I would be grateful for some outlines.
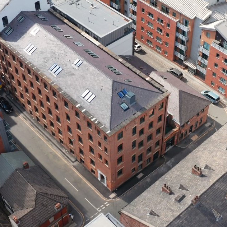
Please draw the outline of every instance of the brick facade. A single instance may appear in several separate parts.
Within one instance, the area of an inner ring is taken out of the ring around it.
[[[139,221],[123,213],[121,213],[120,220],[122,224],[126,227],[149,227],[149,226],[140,222],[141,220]]]
[[[111,190],[115,189],[148,165],[162,153],[164,128],[166,116],[166,109],[168,98],[167,96],[162,100],[157,100],[157,103],[132,121],[127,124],[113,135],[109,136],[93,122],[78,108],[60,93],[57,86],[49,84],[49,81],[47,77],[35,71],[10,49],[0,42],[1,46],[0,55],[0,63],[2,67],[1,77],[4,87],[12,93],[21,103],[28,112],[51,134],[68,150],[75,155],[78,160]],[[132,136],[132,130],[136,126],[136,134]],[[118,133],[123,134],[123,138],[118,139]]]

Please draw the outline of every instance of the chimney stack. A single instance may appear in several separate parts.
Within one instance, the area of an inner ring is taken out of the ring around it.
[[[195,196],[195,198],[191,201],[194,206],[199,200],[199,196]]]
[[[17,217],[15,216],[13,216],[13,221],[17,224],[19,224],[19,221]]]
[[[195,165],[194,166],[192,169],[192,174],[197,175],[195,176],[200,176],[201,177],[202,176],[202,172],[201,168],[200,168]]]
[[[62,207],[60,203],[56,203],[58,204],[55,204],[55,209],[56,211],[62,208]]]
[[[162,188],[162,191],[170,195],[172,192],[171,188],[165,184],[164,185]]]
[[[29,169],[29,165],[28,162],[24,162],[23,165],[24,170],[25,169]]]

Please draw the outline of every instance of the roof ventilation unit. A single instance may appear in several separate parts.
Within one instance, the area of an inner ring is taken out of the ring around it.
[[[8,27],[4,32],[8,37],[14,30],[12,27]]]
[[[20,23],[24,21],[25,19],[25,17],[23,16],[19,16],[17,19],[18,22]]]
[[[56,77],[63,69],[61,67],[56,64],[55,64],[49,69],[51,73],[53,73]]]

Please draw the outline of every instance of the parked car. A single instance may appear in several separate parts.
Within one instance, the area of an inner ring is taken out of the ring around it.
[[[211,103],[216,104],[220,101],[220,96],[211,91],[202,91],[201,94],[207,98],[207,99],[211,101]]]
[[[183,79],[183,73],[179,70],[175,68],[171,68],[168,70],[166,71],[168,72],[180,79]]]
[[[13,112],[13,109],[11,105],[4,97],[0,97],[0,108],[2,108],[6,113],[10,113]]]
[[[136,42],[135,42],[134,46],[134,50],[137,52],[141,51],[142,49],[141,45]]]

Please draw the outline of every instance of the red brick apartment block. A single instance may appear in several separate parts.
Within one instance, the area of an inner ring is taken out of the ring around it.
[[[151,78],[143,79],[132,70],[130,66],[125,67],[124,62],[118,62],[118,56],[112,56],[105,47],[93,44],[49,12],[42,12],[42,16],[48,19],[45,23],[32,12],[24,12],[20,14],[26,18],[20,25],[16,19],[4,30],[0,42],[0,63],[2,67],[1,72],[1,79],[5,88],[11,92],[31,115],[70,152],[110,190],[115,189],[155,160],[163,153],[163,140],[168,98],[169,93],[159,84]],[[19,38],[16,46],[10,41],[19,31],[22,27],[25,36],[31,36],[29,43],[25,42]],[[58,54],[50,59],[51,48],[63,55],[59,59]],[[78,56],[74,54],[77,53],[84,59],[80,65],[76,65]],[[45,34],[47,42],[40,43],[39,36]],[[88,49],[93,53],[98,55],[95,59],[83,49]],[[32,28],[28,32],[24,27],[28,22]],[[26,45],[37,42],[41,44],[34,47]],[[51,27],[55,23],[63,32]],[[64,34],[71,35],[71,39],[65,38]],[[7,29],[13,29],[12,33],[7,33]],[[47,57],[44,62],[42,53]],[[69,52],[60,52],[64,48]],[[65,61],[68,55],[71,60]],[[39,24],[38,30],[34,24]],[[38,57],[38,63],[33,57]],[[62,71],[61,65],[66,65]],[[18,45],[24,46],[22,50]],[[55,49],[58,44],[60,49]],[[38,70],[41,66],[44,70]],[[159,129],[157,135],[155,129]],[[54,75],[53,70],[58,73]],[[140,74],[144,78],[147,76]],[[51,39],[55,40],[49,43]]]

